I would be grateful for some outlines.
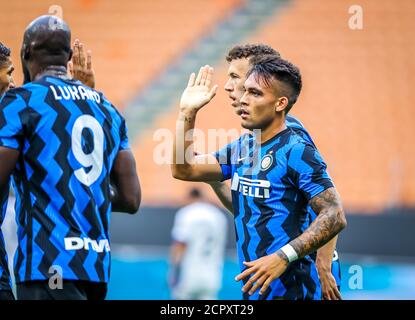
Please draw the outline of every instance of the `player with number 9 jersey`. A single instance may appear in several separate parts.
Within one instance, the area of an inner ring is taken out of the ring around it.
[[[0,101],[0,146],[18,150],[19,156],[12,178],[17,197],[16,209],[18,229],[18,247],[15,259],[15,277],[17,283],[35,280],[45,280],[58,271],[65,280],[80,280],[107,283],[109,278],[110,253],[109,228],[111,208],[110,185],[110,174],[118,152],[129,148],[125,120],[110,102],[100,93],[83,85],[81,82],[54,76],[44,76],[19,88],[10,90]]]

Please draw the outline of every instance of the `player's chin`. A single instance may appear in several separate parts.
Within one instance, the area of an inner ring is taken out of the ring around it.
[[[247,120],[242,119],[241,122],[241,124],[242,128],[250,130],[252,130],[256,128],[254,124],[251,122]]]

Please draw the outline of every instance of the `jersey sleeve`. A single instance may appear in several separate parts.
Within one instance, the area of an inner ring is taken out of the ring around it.
[[[119,132],[118,132],[120,140],[119,151],[123,150],[130,149],[130,147],[128,137],[128,131],[125,119],[120,113],[116,107],[107,99],[103,93],[99,92],[103,105],[110,110],[111,114],[114,118],[115,120],[118,124]]]
[[[239,139],[235,140],[221,149],[211,154],[215,157],[221,168],[222,173],[223,177],[222,181],[229,180],[232,176],[232,171],[237,163],[237,156],[244,158],[248,155],[249,148],[250,135],[246,134],[240,136]],[[242,147],[245,146],[246,148]]]
[[[128,134],[128,131],[125,119],[121,116],[120,136],[120,150],[123,150],[130,149],[130,147],[127,132]]]
[[[19,150],[21,149],[23,142],[23,126],[22,121],[24,112],[23,112],[26,107],[26,103],[21,96],[12,89],[5,94],[0,101],[0,146],[6,147]]]
[[[295,117],[291,115],[287,115],[286,120],[286,126],[292,129],[295,133],[299,135],[305,140],[315,146],[315,144],[309,133],[302,123],[296,118]]]
[[[232,170],[231,162],[232,144],[227,145],[221,149],[213,153],[213,155],[216,159],[220,165],[223,177],[222,181],[224,181],[230,179]]]
[[[327,167],[319,153],[315,147],[309,144],[303,143],[297,143],[292,148],[288,157],[288,174],[290,179],[297,188],[302,191],[305,197],[309,200],[320,193],[329,188],[334,186],[334,185],[326,170]]]
[[[8,202],[8,192],[6,192],[1,196],[0,211],[0,290],[11,290],[11,280],[9,271],[8,266],[8,261],[6,249],[3,234],[1,229],[5,216],[7,208]]]

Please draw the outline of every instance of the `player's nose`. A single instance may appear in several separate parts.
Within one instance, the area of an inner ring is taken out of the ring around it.
[[[248,106],[249,102],[248,104],[248,100],[246,92],[245,92],[241,98],[240,100],[240,104],[243,106]]]
[[[13,78],[9,83],[8,88],[9,90],[12,89],[16,87]]]
[[[231,92],[235,89],[234,88],[230,80],[228,80],[225,85],[224,87],[225,91],[230,92]]]

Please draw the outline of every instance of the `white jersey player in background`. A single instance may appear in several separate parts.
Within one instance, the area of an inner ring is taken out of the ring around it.
[[[218,293],[221,288],[223,268],[225,254],[227,227],[227,221],[224,213],[215,206],[203,200],[200,190],[195,188],[189,193],[190,204],[179,210],[176,214],[172,232],[173,243],[171,249],[171,256],[169,278],[169,282],[171,289],[171,295],[173,299],[188,300],[214,300],[218,299]]]

